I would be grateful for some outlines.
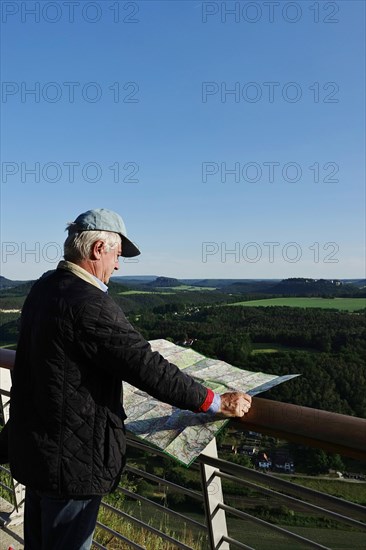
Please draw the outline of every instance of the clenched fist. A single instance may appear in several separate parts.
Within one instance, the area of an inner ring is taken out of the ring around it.
[[[252,398],[250,395],[240,392],[229,392],[221,395],[221,405],[219,410],[217,414],[226,417],[230,418],[235,417],[243,417],[249,410],[251,406]]]

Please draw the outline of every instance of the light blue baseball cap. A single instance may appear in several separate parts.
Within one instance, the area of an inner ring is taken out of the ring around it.
[[[139,255],[140,253],[139,249],[127,238],[127,233],[125,224],[121,216],[115,212],[107,209],[100,208],[86,211],[78,216],[72,224],[70,224],[68,228],[69,234],[78,231],[98,231],[96,230],[108,231],[120,234],[122,241],[122,257],[133,257]]]

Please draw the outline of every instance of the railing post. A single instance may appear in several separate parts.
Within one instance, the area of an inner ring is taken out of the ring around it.
[[[229,544],[225,541],[221,543],[223,536],[228,536],[225,511],[218,507],[223,503],[223,494],[222,490],[221,479],[215,475],[216,470],[214,467],[207,465],[202,461],[200,464],[201,480],[204,498],[206,519],[208,531],[210,548],[212,550],[230,550]],[[218,457],[215,437],[206,447],[201,454],[214,458]]]
[[[11,513],[1,520],[8,526],[12,526],[17,525],[23,522],[24,510],[25,488],[23,485],[12,479],[13,498],[14,496],[15,507]],[[12,385],[11,376],[11,371],[0,367],[0,386],[1,390],[0,399],[0,407],[4,423],[6,423],[9,419],[10,390]]]
[[[12,478],[13,486],[13,491],[15,502],[15,506],[14,510],[10,513],[7,524],[9,526],[14,526],[23,523],[24,519],[25,490],[24,486]]]
[[[0,398],[0,402],[1,412],[3,417],[4,425],[8,421],[9,417],[10,392],[12,383],[11,378],[11,371],[0,367],[0,387],[1,391]]]

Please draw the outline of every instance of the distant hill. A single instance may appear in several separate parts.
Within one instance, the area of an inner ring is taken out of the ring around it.
[[[282,281],[271,288],[270,292],[273,294],[277,294],[289,296],[307,296],[340,295],[348,294],[356,292],[356,293],[360,290],[355,286],[349,283],[346,284],[339,280],[335,280],[303,278],[290,278]]]
[[[35,283],[35,280],[31,281],[14,281],[14,285],[10,287],[0,288],[1,292],[1,297],[12,296],[26,296],[34,283]]]
[[[154,281],[152,281],[145,286],[147,286],[156,288],[163,287],[171,287],[182,286],[183,284],[178,279],[174,278],[160,276]]]
[[[331,295],[338,296],[362,296],[366,293],[366,279],[353,279],[335,280],[304,278],[290,278],[282,280],[276,279],[180,279],[169,277],[149,275],[143,276],[135,276],[122,276],[112,277],[109,284],[110,290],[114,293],[136,288],[146,290],[174,287],[185,285],[216,288],[218,292],[222,292],[226,294],[266,294],[290,296],[327,296]],[[25,296],[35,281],[28,281],[10,280],[0,275],[0,290],[1,296]]]
[[[156,275],[148,275],[140,276],[136,275],[134,276],[112,276],[111,281],[116,283],[129,284],[145,284],[154,281],[158,278]]]
[[[342,279],[341,281],[346,284],[351,284],[361,289],[365,289],[366,287],[366,279]]]
[[[250,281],[242,282],[238,281],[221,288],[222,292],[229,293],[240,293],[271,294],[274,286],[280,282],[278,281],[259,281],[254,280]]]
[[[288,296],[301,296],[305,297],[330,296],[361,296],[363,286],[358,279],[356,285],[349,281],[303,278],[289,278],[281,281],[271,280],[256,280],[238,281],[221,288],[222,292],[228,293],[277,295]]]
[[[27,283],[29,281],[23,281],[11,280],[6,278],[2,276],[0,276],[0,290],[3,290],[11,288]]]
[[[207,287],[213,287],[227,290],[237,284],[242,285],[248,284],[253,285],[267,285],[276,282],[280,282],[280,279],[268,279],[264,280],[260,279],[180,279],[181,282],[192,286]]]

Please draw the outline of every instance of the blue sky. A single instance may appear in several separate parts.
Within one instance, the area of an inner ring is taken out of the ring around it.
[[[365,277],[364,242],[365,210],[364,183],[365,115],[364,98],[365,86],[365,3],[361,1],[315,2],[241,2],[155,1],[129,2],[104,0],[97,2],[2,2],[1,205],[2,276],[14,279],[32,279],[55,267],[62,254],[65,224],[87,209],[104,207],[118,211],[125,220],[129,236],[143,251],[137,260],[122,261],[118,275],[156,274],[182,278],[282,278],[294,276],[336,278]]]

